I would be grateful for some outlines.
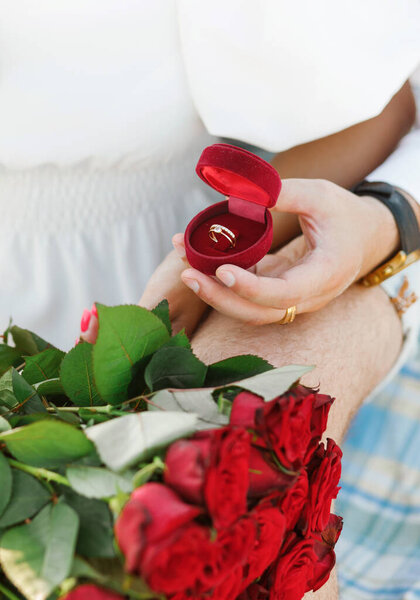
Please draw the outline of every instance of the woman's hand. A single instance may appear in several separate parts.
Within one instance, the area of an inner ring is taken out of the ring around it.
[[[164,298],[168,299],[173,332],[176,333],[184,328],[190,337],[209,306],[189,289],[181,280],[181,273],[188,266],[182,244],[176,244],[176,238],[174,244],[177,250],[170,253],[158,267],[150,279],[140,300],[139,305],[151,310]],[[81,337],[91,343],[95,343],[98,332],[98,322],[95,304],[90,311],[86,309],[82,315],[81,326]]]
[[[173,241],[176,250],[170,253],[158,267],[150,279],[140,300],[139,305],[149,309],[154,308],[162,299],[166,298],[169,304],[172,327],[175,333],[184,328],[190,337],[208,308],[205,302],[185,285],[181,279],[181,273],[189,266],[186,260],[183,245],[177,244],[177,237]]]
[[[298,215],[303,235],[296,238],[274,254],[268,255],[257,265],[254,273],[229,264],[219,267],[214,278],[205,275],[191,267],[182,273],[182,280],[196,295],[218,311],[251,324],[265,324],[278,322],[284,315],[287,308],[296,304],[297,313],[310,312],[320,309],[359,279],[395,253],[398,246],[398,231],[392,215],[382,203],[371,197],[360,197],[328,181],[320,180],[285,179],[275,210]],[[175,236],[176,242],[181,243],[181,237]]]

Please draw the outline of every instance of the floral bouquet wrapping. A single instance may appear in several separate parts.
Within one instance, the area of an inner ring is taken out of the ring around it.
[[[331,513],[331,502],[337,496],[342,453],[333,440],[321,441],[333,399],[297,383],[308,367],[291,366],[275,369],[258,356],[238,356],[206,366],[193,353],[184,332],[172,335],[166,301],[151,311],[136,306],[106,307],[98,304],[99,334],[95,346],[83,342],[66,354],[27,330],[9,326],[0,349],[0,594],[9,599],[121,600],[125,598],[163,600],[256,600],[269,599],[300,600],[306,591],[318,589],[326,582],[335,563],[334,547],[340,534],[343,520]]]

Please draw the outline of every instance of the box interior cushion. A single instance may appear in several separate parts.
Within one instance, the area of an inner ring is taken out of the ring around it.
[[[208,184],[215,189],[223,194],[230,196],[234,196],[251,201],[264,206],[270,205],[270,198],[267,192],[247,178],[235,173],[222,168],[206,166],[201,168],[201,173]]]

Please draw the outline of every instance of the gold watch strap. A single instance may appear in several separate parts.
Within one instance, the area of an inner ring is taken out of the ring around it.
[[[381,283],[420,259],[420,249],[418,249],[407,255],[402,249],[395,256],[361,279],[361,282],[364,286],[369,287],[377,285]]]

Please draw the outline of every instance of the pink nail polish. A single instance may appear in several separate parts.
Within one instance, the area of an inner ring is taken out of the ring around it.
[[[85,309],[82,315],[80,327],[82,332],[86,332],[88,328],[91,317],[91,313],[92,312],[87,309]]]
[[[92,306],[91,311],[92,315],[97,318],[98,318],[98,313],[95,302]]]

